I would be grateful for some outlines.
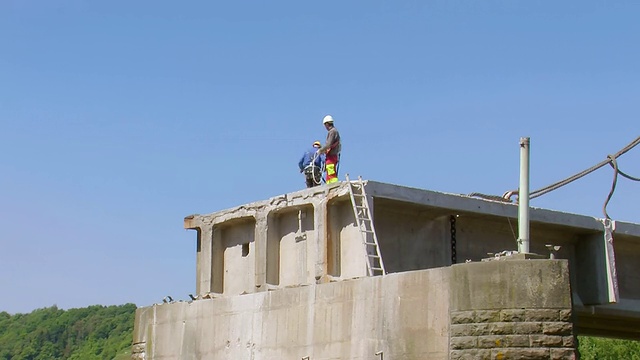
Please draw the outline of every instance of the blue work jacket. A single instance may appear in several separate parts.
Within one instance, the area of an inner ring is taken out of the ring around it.
[[[314,157],[317,150],[317,148],[313,147],[309,150],[305,151],[301,158],[300,159],[298,165],[299,165],[299,169],[302,170],[310,164]],[[324,160],[325,155],[324,154],[320,154],[320,155],[316,157],[314,164],[319,167],[321,168]]]

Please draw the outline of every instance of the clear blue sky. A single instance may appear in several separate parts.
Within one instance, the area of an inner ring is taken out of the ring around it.
[[[55,304],[62,308],[131,303],[143,306],[160,301],[166,294],[182,300],[195,289],[195,232],[182,230],[182,217],[194,213],[208,213],[302,189],[305,183],[296,168],[299,156],[315,139],[325,140],[322,116],[332,114],[343,139],[341,172],[373,180],[445,192],[501,194],[518,186],[519,138],[531,137],[531,185],[532,191],[593,166],[640,136],[640,3],[636,1],[403,1],[234,1],[64,1],[0,1],[0,311],[25,312]],[[532,206],[602,217],[601,207],[610,189],[613,171],[607,166],[583,179],[531,202]],[[614,219],[640,223],[640,184],[622,178],[607,211]],[[621,170],[640,177],[640,146],[619,159]]]

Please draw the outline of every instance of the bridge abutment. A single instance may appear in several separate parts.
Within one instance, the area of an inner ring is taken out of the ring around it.
[[[134,340],[136,358],[155,359],[175,358],[186,359],[301,359],[376,359],[376,353],[382,352],[385,358],[410,360],[425,359],[445,360],[472,359],[575,359],[576,355],[572,320],[568,262],[564,260],[514,260],[468,263],[439,268],[280,289],[234,296],[156,305],[138,310]]]
[[[546,255],[551,245],[555,259],[542,259],[531,254],[511,254],[516,245],[514,228],[517,209],[516,205],[368,181],[364,183],[372,208],[372,215],[387,275],[367,277],[366,254],[349,198],[348,184],[342,183],[308,189],[205,215],[190,215],[184,219],[184,228],[197,230],[196,294],[192,299],[138,308],[132,353],[139,359],[342,359],[434,359],[573,359],[577,357],[575,335],[592,335],[639,339],[640,305],[638,258],[640,251],[640,225],[618,222],[609,225],[597,218],[531,208],[532,252]],[[490,251],[512,255],[481,261]]]

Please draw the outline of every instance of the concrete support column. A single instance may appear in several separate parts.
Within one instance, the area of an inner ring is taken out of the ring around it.
[[[576,344],[573,331],[572,310],[568,264],[567,260],[496,260],[491,261],[452,265],[451,297],[450,318],[450,360],[473,359],[516,359],[547,360],[576,359]]]
[[[607,241],[606,233],[598,233],[580,237],[575,246],[576,259],[575,264],[575,269],[581,276],[577,278],[576,289],[582,303],[586,305],[598,305],[602,304],[615,303],[618,297],[617,280],[617,276],[609,269],[615,269],[615,261],[613,245]]]
[[[316,208],[313,206],[307,206],[302,210],[304,215],[303,224],[303,230],[306,235],[304,253],[300,255],[304,257],[303,266],[304,275],[302,281],[303,284],[316,284],[316,269],[317,249],[316,240],[317,236],[316,223]]]
[[[197,266],[196,275],[196,294],[202,295],[211,291],[212,273],[212,269],[213,249],[212,245],[213,235],[213,230],[211,226],[203,225],[203,226],[196,228],[197,232],[197,251],[196,268]]]
[[[222,241],[221,231],[219,227],[214,225],[212,229],[212,238],[211,242],[212,244],[211,249],[212,254],[211,267],[211,281],[210,288],[208,291],[216,293],[224,293],[224,247]]]
[[[275,286],[280,285],[280,267],[279,263],[280,259],[280,240],[277,233],[278,225],[277,214],[274,212],[268,212],[266,219],[266,236],[265,253],[266,261],[265,266],[266,274],[265,279],[267,284]]]
[[[327,276],[327,250],[328,244],[327,240],[328,236],[327,217],[327,202],[325,198],[324,200],[314,204],[314,223],[315,227],[314,238],[309,240],[315,244],[315,258],[314,265],[315,263],[314,276],[316,282],[320,282]]]
[[[267,251],[268,236],[270,230],[268,222],[268,212],[258,212],[255,218],[256,222],[255,227],[255,238],[254,242],[255,250],[255,283],[256,291],[265,291],[267,282],[267,260],[268,262]]]

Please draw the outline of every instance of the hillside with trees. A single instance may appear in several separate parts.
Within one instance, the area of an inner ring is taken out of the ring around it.
[[[83,360],[129,360],[136,306],[131,304],[116,306],[103,306],[97,305],[84,308],[61,310],[55,306],[36,310],[28,314],[19,314],[11,315],[6,312],[0,312],[0,360],[56,360],[60,359]],[[640,360],[640,342],[635,341],[587,337],[580,336],[579,341],[579,349],[582,360]]]
[[[59,309],[55,306],[36,310],[28,314],[19,314],[11,315],[6,312],[0,312],[0,360],[48,360],[67,359],[78,360],[129,359],[136,306],[135,303],[117,306],[103,306],[97,305],[83,308],[64,310]]]

